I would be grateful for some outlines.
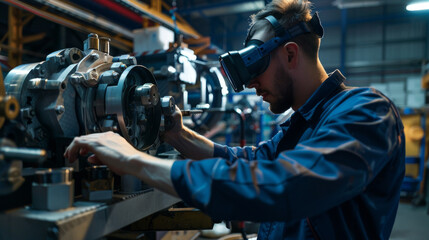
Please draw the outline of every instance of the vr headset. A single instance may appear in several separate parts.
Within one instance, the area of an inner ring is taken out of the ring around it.
[[[247,42],[249,36],[247,37],[244,50],[232,51],[222,54],[219,58],[220,63],[229,81],[235,92],[240,92],[249,84],[251,80],[264,72],[268,67],[270,60],[269,53],[281,45],[300,35],[308,33],[315,33],[319,38],[323,37],[323,30],[317,11],[309,22],[301,22],[287,29],[283,28],[274,16],[271,15],[264,18],[273,26],[275,33],[275,37],[264,43],[264,42],[257,40],[251,40]]]

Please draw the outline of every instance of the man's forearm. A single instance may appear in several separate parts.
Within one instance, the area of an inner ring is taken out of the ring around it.
[[[182,130],[173,137],[169,137],[166,141],[168,143],[178,150],[182,154],[187,158],[198,160],[209,158],[213,157],[214,143],[210,140],[201,135],[186,127],[183,127]]]
[[[160,159],[144,153],[139,154],[131,156],[128,161],[129,161],[130,173],[135,176],[139,178],[144,182],[149,185],[169,194],[178,197],[178,195],[175,190],[173,184],[171,180],[171,169],[174,162],[173,160]]]

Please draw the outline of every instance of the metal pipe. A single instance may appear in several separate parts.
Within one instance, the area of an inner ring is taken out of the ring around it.
[[[114,32],[114,33],[123,35],[129,38],[133,39],[133,33],[127,29],[126,29],[119,25],[107,20],[97,16],[89,12],[84,11],[66,3],[61,1],[47,0],[35,0],[38,2],[67,14],[68,15],[76,17],[89,23],[94,23],[107,30]]]
[[[115,0],[118,2],[130,9],[131,9],[141,14],[150,18],[154,21],[159,23],[169,28],[174,30],[174,25],[173,21],[170,16],[160,13],[155,10],[151,9],[147,6],[142,3],[135,0]],[[191,37],[198,38],[202,36],[194,29],[189,25],[182,23],[177,23],[177,27],[179,28],[180,32]]]
[[[142,23],[142,17],[134,12],[112,1],[108,0],[92,0],[95,2],[119,14],[122,16],[127,18],[133,21],[138,23]]]
[[[33,14],[59,24],[81,32],[90,33],[96,33],[102,36],[109,36],[112,35],[105,32],[95,28],[83,25],[62,17],[45,11],[34,7],[28,4],[22,2],[18,0],[1,0],[10,5],[12,5],[27,11]],[[117,37],[112,37],[112,45],[123,50],[127,51],[131,51],[133,46],[132,41]]]
[[[41,149],[20,148],[10,147],[1,147],[0,150],[0,156],[3,156],[4,159],[11,160],[20,160],[24,162],[32,163],[36,163],[40,164],[44,162],[47,158],[47,154],[45,150]]]

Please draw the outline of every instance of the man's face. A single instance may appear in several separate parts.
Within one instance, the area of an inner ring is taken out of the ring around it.
[[[270,53],[270,62],[268,67],[265,72],[253,79],[247,87],[250,88],[255,88],[258,96],[262,96],[263,100],[270,103],[270,110],[276,114],[282,113],[292,106],[293,95],[292,93],[293,83],[292,78],[283,65],[284,60],[288,56],[282,56],[281,46]],[[265,42],[275,36],[269,24],[264,26],[258,26],[256,31],[253,32],[251,39],[256,39]]]
[[[293,103],[293,78],[286,68],[288,55],[282,50],[283,46],[281,46],[271,52],[269,65],[266,70],[262,74],[251,80],[251,82],[246,86],[249,88],[255,88],[258,96],[262,96],[263,100],[270,104],[270,111],[276,114],[283,113],[291,107]],[[255,39],[264,42],[268,41],[275,36],[270,24],[266,21],[258,21],[249,33],[250,36],[247,40]]]
[[[280,56],[281,52],[278,48],[271,53],[270,64],[265,72],[260,75],[251,81],[247,88],[255,88],[258,96],[262,96],[263,100],[270,104],[270,109],[273,113],[278,114],[282,113],[288,109],[292,106],[293,98],[293,83],[292,78],[281,63]]]

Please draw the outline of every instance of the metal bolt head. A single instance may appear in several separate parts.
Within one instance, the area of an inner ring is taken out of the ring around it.
[[[93,53],[90,55],[93,60],[98,60],[100,58],[99,54],[95,53]]]
[[[145,83],[144,85],[140,86],[138,86],[135,90],[135,98],[138,104],[140,104],[146,107],[156,106],[158,104],[159,100],[159,93],[156,85],[151,83]]]
[[[147,122],[146,116],[143,114],[142,114],[138,116],[138,119],[137,124],[141,125],[145,125]]]
[[[98,72],[97,74],[96,70],[92,70],[90,73],[90,78],[97,79],[98,77]]]
[[[163,114],[167,116],[171,116],[174,113],[175,109],[175,101],[173,97],[171,96],[165,96],[161,98],[161,102],[162,110]]]
[[[96,70],[95,69],[91,70],[88,74],[87,72],[87,77],[89,78],[85,79],[84,84],[89,87],[92,87],[98,84],[98,78],[99,76]]]
[[[123,72],[127,67],[126,65],[120,62],[115,62],[111,65],[110,69],[115,71],[118,72]]]
[[[89,37],[93,37],[98,38],[98,35],[95,33],[89,33],[88,35],[88,39]]]
[[[63,114],[65,111],[65,109],[64,105],[58,105],[57,107],[56,105],[55,112],[58,114]]]
[[[73,73],[70,77],[70,82],[73,84],[78,84],[82,82],[84,80],[84,76],[80,73]]]
[[[114,71],[113,70],[112,75],[113,79],[119,79],[119,75],[120,76],[118,72]]]
[[[119,62],[121,62],[128,65],[136,65],[137,63],[136,58],[132,56],[128,55],[121,55],[119,58]]]

